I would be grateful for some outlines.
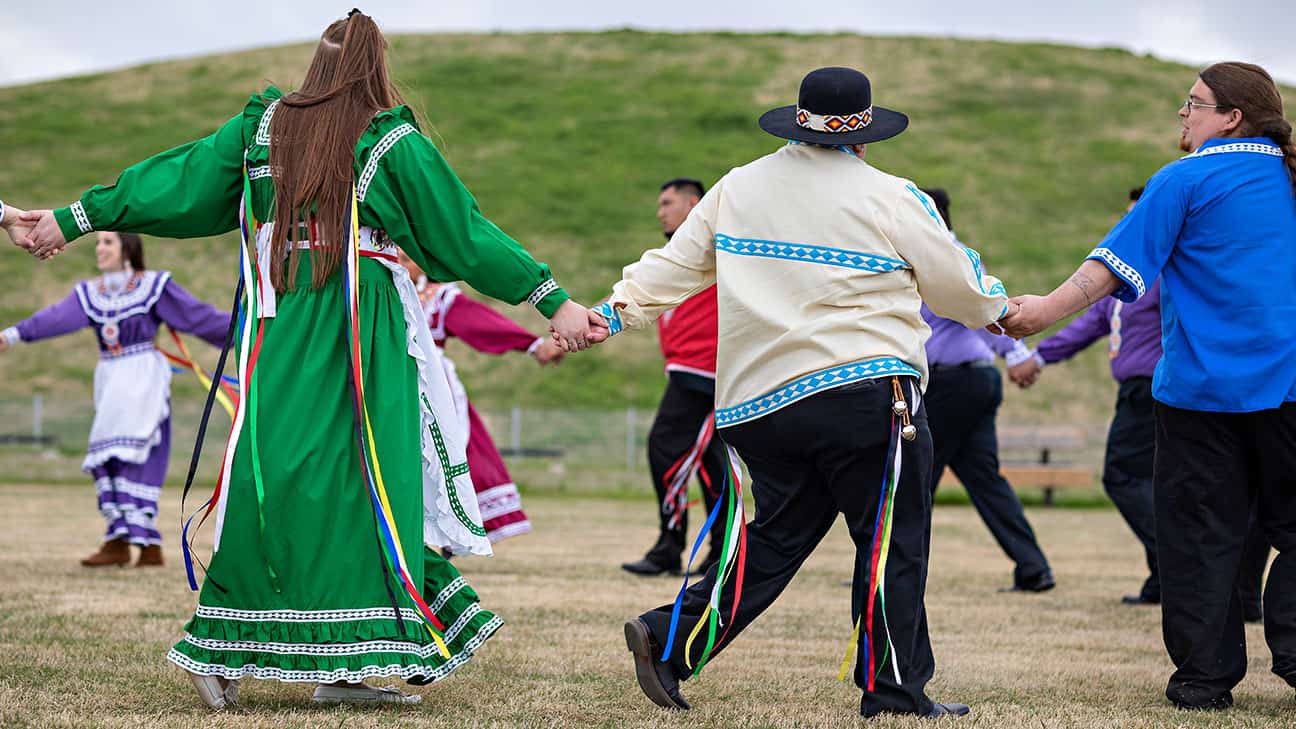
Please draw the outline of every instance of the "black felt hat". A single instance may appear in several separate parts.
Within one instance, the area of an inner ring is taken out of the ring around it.
[[[908,126],[908,117],[903,113],[873,105],[869,78],[855,69],[840,67],[827,67],[814,70],[805,76],[800,85],[798,103],[773,109],[762,115],[758,123],[762,129],[780,138],[820,144],[862,144],[884,140],[900,134]]]

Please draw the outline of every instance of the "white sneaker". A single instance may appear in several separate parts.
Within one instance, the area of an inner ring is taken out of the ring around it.
[[[422,700],[421,694],[406,694],[394,688],[376,687],[361,683],[343,686],[318,685],[312,698],[313,703],[324,704],[417,704]]]
[[[219,711],[226,708],[227,702],[225,695],[226,688],[221,685],[221,679],[215,676],[208,676],[187,672],[191,681],[203,702],[211,709]]]

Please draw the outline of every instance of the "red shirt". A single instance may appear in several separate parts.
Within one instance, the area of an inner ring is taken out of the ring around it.
[[[659,337],[667,372],[682,371],[714,378],[716,367],[718,328],[718,314],[717,291],[714,285],[691,297],[674,309],[663,314],[658,320]]]

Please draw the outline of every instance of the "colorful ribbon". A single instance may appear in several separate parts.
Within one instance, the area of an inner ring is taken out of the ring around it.
[[[713,493],[713,486],[706,470],[701,468],[703,456],[713,437],[715,429],[714,411],[705,420],[693,445],[663,476],[665,494],[661,507],[662,513],[668,517],[667,527],[673,529],[678,527],[689,505],[687,498],[688,485],[694,475],[700,473],[706,489],[709,493]]]
[[[196,561],[206,574],[206,568],[194,554],[193,540],[210,515],[221,504],[226,492],[225,479],[230,470],[247,410],[246,398],[238,398],[221,466],[213,492],[207,501],[186,518],[182,528],[182,550],[190,591],[199,591],[192,564]],[[258,225],[251,207],[250,181],[245,160],[243,171],[244,192],[240,207],[240,231],[242,244],[240,248],[240,271],[235,298],[243,297],[243,304],[237,308],[237,319],[232,318],[232,324],[236,324],[241,334],[237,368],[242,384],[246,384],[252,316],[248,308],[254,300],[254,292],[245,285],[252,277],[249,249],[250,241],[254,241]],[[200,510],[202,515],[191,539],[189,534],[192,523]],[[198,444],[190,468],[190,483],[197,463]],[[225,351],[220,361],[223,366]]]
[[[726,447],[726,466],[727,498],[718,500],[699,533],[690,554],[683,584],[674,604],[667,639],[661,658],[662,662],[668,661],[678,632],[680,614],[695,557],[718,518],[721,510],[725,510],[725,534],[714,585],[707,606],[695,624],[685,643],[685,664],[693,670],[693,676],[699,675],[718,643],[723,643],[733,625],[740,602],[745,574],[746,546],[746,520],[737,455],[731,447]],[[729,617],[727,622],[722,619],[721,596],[732,579],[734,588]],[[691,659],[692,646],[705,626],[707,633],[706,641],[695,667]],[[717,641],[717,634],[720,627],[726,628]]]
[[[419,587],[412,580],[404,555],[398,531],[378,460],[372,426],[365,399],[358,296],[360,279],[359,270],[359,221],[357,197],[353,186],[347,226],[350,238],[343,278],[349,327],[348,348],[350,357],[353,403],[356,414],[356,426],[361,468],[375,514],[381,540],[386,549],[386,560],[411,599],[418,607],[426,628],[443,656],[447,659],[451,657],[443,636],[445,627],[422,598]]]
[[[885,576],[890,547],[895,501],[902,469],[902,452],[899,422],[894,411],[891,420],[890,437],[870,552],[869,586],[866,606],[857,618],[851,640],[847,647],[839,672],[838,679],[844,681],[849,671],[855,646],[860,643],[862,620],[864,636],[861,661],[868,664],[865,689],[870,692],[874,691],[876,677],[885,666],[889,656],[896,683],[902,683],[886,613],[885,596]],[[886,643],[880,661],[873,643],[874,605],[879,607]],[[892,377],[894,395],[897,402],[904,401],[899,379]],[[875,668],[879,662],[882,668]]]
[[[192,371],[202,386],[209,389],[212,387],[212,378],[193,358],[183,340],[176,331],[168,326],[168,331],[180,354],[173,353],[160,346],[155,347],[172,365],[174,371]],[[232,419],[235,415],[235,407],[239,397],[238,392],[233,385],[237,384],[237,379],[226,376],[221,376],[221,386],[216,392],[215,397]]]

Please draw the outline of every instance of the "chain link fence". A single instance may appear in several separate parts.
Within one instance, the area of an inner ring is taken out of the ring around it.
[[[643,409],[597,410],[544,410],[517,408],[479,411],[518,483],[525,488],[550,488],[579,491],[641,491],[648,488],[646,440],[655,412]],[[83,482],[86,478],[80,470],[93,413],[90,402],[35,395],[27,398],[0,398],[0,482]],[[1047,429],[1001,423],[1001,460],[1005,463],[1035,463],[1050,440],[1062,444],[1052,449],[1052,461],[1090,469],[1096,478],[1101,469],[1106,423],[1066,426],[1069,438],[1050,438]],[[203,406],[199,398],[183,398],[172,402],[172,450],[168,484],[183,482]],[[196,480],[204,484],[214,483],[231,421],[219,405],[212,410]]]

